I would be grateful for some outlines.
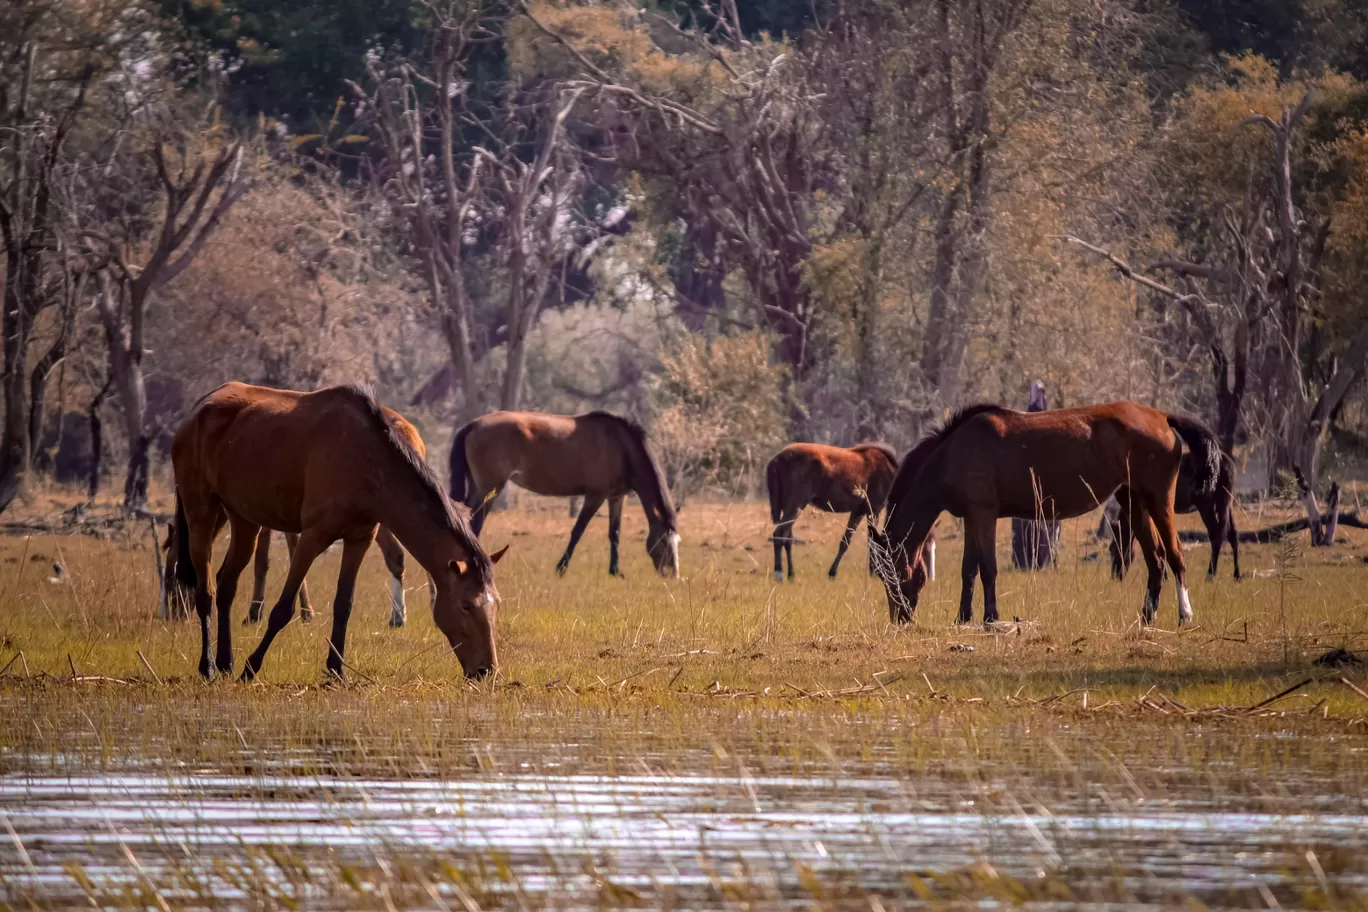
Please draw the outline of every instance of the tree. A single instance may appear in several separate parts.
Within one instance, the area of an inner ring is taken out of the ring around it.
[[[79,4],[56,0],[17,0],[0,10],[0,241],[4,247],[3,346],[5,363],[3,436],[0,440],[0,512],[10,504],[27,476],[43,422],[45,380],[65,354],[73,313],[88,269],[73,252],[74,241],[62,206],[73,179],[72,148],[86,131],[92,97],[123,54],[131,52],[151,27],[139,5],[121,0]],[[30,374],[28,367],[31,345],[46,336],[48,347]],[[55,326],[43,326],[45,312],[60,307]]]
[[[147,310],[152,297],[187,269],[250,186],[241,143],[224,140],[213,131],[203,132],[152,123],[145,126],[135,121],[128,125],[132,134],[102,161],[94,162],[87,173],[108,186],[104,194],[92,186],[91,195],[96,201],[87,212],[92,224],[82,232],[93,253],[107,265],[97,273],[96,305],[105,335],[110,380],[120,402],[129,448],[124,490],[125,508],[133,512],[146,509],[151,435],[144,367]]]
[[[375,178],[420,264],[449,348],[453,375],[459,381],[467,417],[482,412],[486,397],[473,330],[479,319],[468,273],[482,241],[495,249],[491,261],[503,267],[504,294],[497,321],[503,327],[506,356],[502,378],[495,383],[499,407],[516,408],[521,400],[527,340],[545,298],[556,266],[578,240],[570,226],[582,178],[566,121],[580,93],[506,86],[504,102],[495,108],[471,104],[466,68],[473,50],[496,35],[496,11],[481,0],[445,0],[429,7],[431,40],[424,53],[393,61],[371,57],[366,87],[352,84],[380,135],[382,169]]]

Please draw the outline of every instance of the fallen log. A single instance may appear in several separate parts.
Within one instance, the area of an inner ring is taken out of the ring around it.
[[[1273,525],[1259,530],[1242,530],[1237,537],[1241,543],[1253,543],[1266,544],[1278,541],[1294,533],[1308,529],[1311,521],[1307,518],[1303,517],[1298,519]],[[1368,521],[1360,518],[1358,511],[1339,511],[1335,520],[1337,525],[1363,529],[1368,529]],[[1183,530],[1178,534],[1182,542],[1199,543],[1208,541],[1208,536],[1205,531]]]

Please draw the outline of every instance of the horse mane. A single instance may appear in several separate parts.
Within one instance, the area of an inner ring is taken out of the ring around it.
[[[896,468],[900,462],[896,450],[889,444],[884,442],[868,441],[864,441],[856,444],[850,448],[855,451],[874,450],[879,452],[886,456],[891,464]]]
[[[602,410],[594,410],[579,417],[600,421],[616,426],[625,432],[625,436],[634,446],[637,454],[645,464],[647,470],[639,482],[653,482],[655,489],[656,499],[666,525],[672,531],[677,530],[677,515],[663,471],[648,445],[648,433],[641,423],[633,419]]]
[[[886,504],[889,517],[893,516],[894,508],[909,494],[913,484],[936,450],[962,425],[981,414],[1010,411],[1002,406],[991,403],[978,403],[955,410],[947,420],[921,440],[903,459],[894,478]]]
[[[488,585],[493,582],[493,568],[492,563],[474,535],[466,519],[458,512],[431,468],[385,414],[370,388],[357,384],[348,384],[337,388],[363,409],[392,451],[402,459],[425,490],[423,505],[431,517],[453,534],[468,556],[468,564],[476,573],[483,584]]]

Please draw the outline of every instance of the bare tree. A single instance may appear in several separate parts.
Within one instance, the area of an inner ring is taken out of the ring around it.
[[[108,181],[113,169],[126,169],[120,192],[142,197],[136,207],[123,202],[119,210],[133,212],[131,217],[105,218],[82,232],[93,252],[107,264],[97,275],[96,304],[106,341],[110,380],[121,404],[129,450],[124,489],[125,508],[134,512],[146,508],[151,437],[143,361],[146,352],[145,333],[148,305],[153,296],[187,269],[249,186],[240,143],[225,143],[204,135],[179,130],[152,138],[149,149],[133,140],[129,155],[118,154],[91,170],[92,180]],[[154,167],[154,175],[139,173],[138,164],[146,157]]]
[[[0,512],[15,498],[28,472],[42,430],[44,389],[47,377],[64,356],[77,292],[74,288],[81,269],[69,260],[59,204],[66,166],[68,141],[86,109],[89,86],[100,70],[91,62],[54,80],[49,73],[42,94],[35,85],[40,69],[60,69],[66,60],[48,61],[39,35],[20,36],[16,47],[19,63],[16,73],[0,72],[0,237],[4,250],[3,330],[5,415],[0,450]],[[64,304],[56,335],[30,374],[27,368],[30,346],[43,311]]]
[[[1303,123],[1314,97],[1309,89],[1298,104],[1282,110],[1277,119],[1259,114],[1244,121],[1268,129],[1274,138],[1270,180],[1251,180],[1240,210],[1221,210],[1218,239],[1202,263],[1176,255],[1156,261],[1146,272],[1166,272],[1177,276],[1174,285],[1159,282],[1106,251],[1073,237],[1066,239],[1108,259],[1125,276],[1181,305],[1210,349],[1214,379],[1219,431],[1223,448],[1230,453],[1243,415],[1249,379],[1254,376],[1270,420],[1268,430],[1272,470],[1285,469],[1297,478],[1311,526],[1313,545],[1328,544],[1316,499],[1320,453],[1330,417],[1363,372],[1368,352],[1368,322],[1350,338],[1343,356],[1316,351],[1308,343],[1309,328],[1317,316],[1319,265],[1331,228],[1328,218],[1313,227],[1295,202],[1292,161],[1293,135]]]
[[[504,103],[492,109],[471,102],[465,71],[474,48],[495,36],[494,8],[478,0],[443,0],[426,5],[433,36],[425,54],[400,61],[369,60],[367,87],[351,84],[379,131],[385,159],[381,185],[424,271],[430,297],[440,318],[467,416],[480,413],[485,403],[474,329],[480,317],[467,275],[480,242],[493,239],[494,261],[503,266],[507,296],[498,309],[508,353],[502,378],[496,382],[499,407],[516,408],[522,396],[527,341],[568,241],[568,223],[579,182],[577,158],[564,124],[581,93],[569,91],[536,98],[507,87]]]

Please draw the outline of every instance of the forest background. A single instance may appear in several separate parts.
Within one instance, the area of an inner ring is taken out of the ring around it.
[[[1244,486],[1279,491],[1300,474],[1314,492],[1352,471],[1368,445],[1368,300],[1368,0],[647,0],[11,0],[0,7],[0,226],[4,351],[0,512],[48,478],[89,487],[120,485],[125,506],[141,510],[177,423],[197,398],[229,378],[300,389],[363,381],[417,424],[440,465],[454,427],[492,408],[620,411],[647,425],[678,497],[751,494],[767,458],[787,440],[912,442],[952,407],[986,399],[1024,408],[1032,380],[1044,381],[1052,408],[1124,398],[1206,418],[1240,459]]]

